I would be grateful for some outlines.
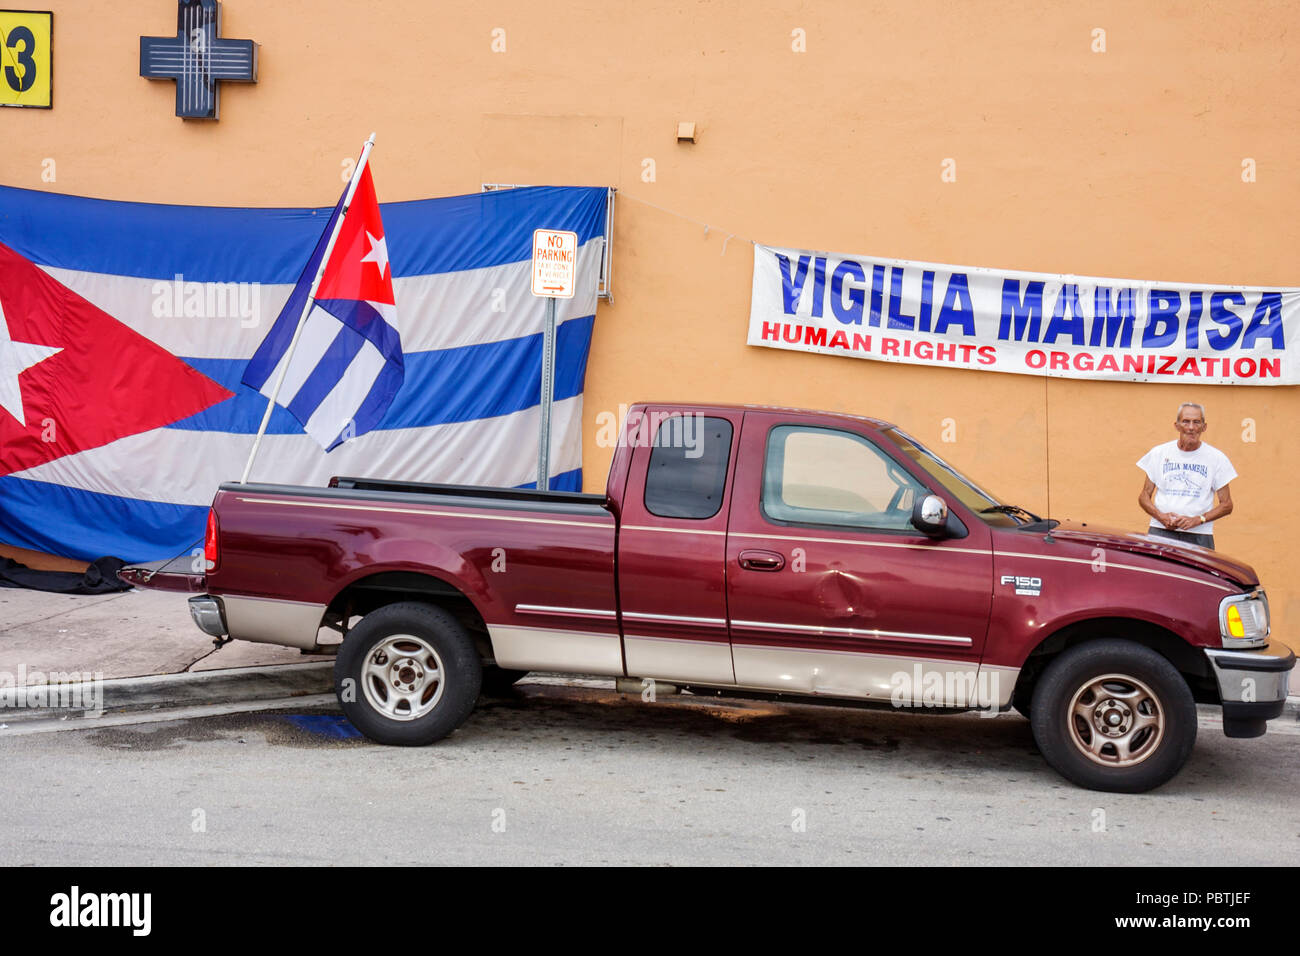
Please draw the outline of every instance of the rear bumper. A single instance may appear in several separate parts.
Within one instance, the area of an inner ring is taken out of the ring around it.
[[[189,607],[194,623],[205,633],[217,638],[228,636],[232,639],[294,647],[309,650],[317,648],[317,636],[322,624],[325,606],[308,603],[229,594],[221,596],[203,594],[190,598]]]
[[[1212,672],[1217,682],[1223,710],[1224,733],[1229,737],[1258,737],[1266,732],[1266,721],[1280,715],[1284,709],[1289,687],[1289,676],[1295,665],[1295,654],[1279,644],[1255,650],[1206,649]]]
[[[228,635],[228,628],[225,621],[224,609],[219,598],[208,595],[201,595],[190,598],[188,603],[191,617],[200,630],[211,636],[219,638]]]

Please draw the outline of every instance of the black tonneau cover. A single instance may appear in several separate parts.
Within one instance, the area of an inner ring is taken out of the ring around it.
[[[370,479],[365,478],[337,476],[330,479],[329,487],[352,490],[440,495],[467,498],[487,498],[499,500],[511,500],[529,503],[555,503],[605,506],[605,495],[482,486],[469,486]]]

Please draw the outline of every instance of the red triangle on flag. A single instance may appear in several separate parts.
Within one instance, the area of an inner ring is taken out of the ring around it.
[[[0,380],[17,371],[17,388],[21,398],[22,422],[11,411],[12,401],[0,407],[0,475],[5,475],[179,421],[231,397],[232,393],[49,276],[26,258],[0,243]],[[5,361],[5,349],[19,361]],[[6,381],[0,381],[0,395],[5,395]]]

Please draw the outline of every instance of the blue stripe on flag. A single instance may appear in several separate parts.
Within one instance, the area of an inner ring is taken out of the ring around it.
[[[539,404],[542,334],[452,349],[405,354],[405,383],[382,421],[383,429],[410,428],[493,417],[519,411]],[[240,383],[247,360],[183,358],[189,365],[235,393],[234,397],[169,427],[191,430],[255,434],[266,408],[267,398]],[[557,329],[555,399],[559,401],[582,393],[594,316],[566,320]],[[275,407],[267,432],[271,434],[301,434],[302,426],[280,406]]]
[[[582,470],[578,468],[551,477],[549,483],[549,491],[563,491],[582,492]],[[535,489],[537,484],[536,480],[515,487],[521,489]]]
[[[125,561],[148,561],[170,558],[191,548],[202,548],[208,507],[153,502],[83,490],[46,482],[5,476],[0,478],[0,495],[5,505],[0,511],[0,540],[18,547],[89,561],[109,554]]]
[[[354,433],[361,434],[377,429],[391,405],[394,395],[402,386],[404,379],[403,370],[390,363],[385,363],[371,390],[356,412],[354,423]],[[333,450],[333,443],[328,450]]]
[[[317,300],[315,304],[364,337],[370,340],[385,358],[400,357],[401,353],[400,335],[369,302],[350,299],[332,300]]]
[[[360,351],[366,340],[350,327],[340,325],[339,330],[333,341],[286,407],[300,422],[306,422],[326,397],[340,382],[348,367]],[[284,403],[286,396],[281,394],[279,402]]]
[[[0,241],[38,264],[72,270],[170,280],[179,273],[187,281],[295,284],[323,232],[332,208],[244,208],[167,205],[111,201],[0,186]],[[531,187],[463,196],[380,204],[394,277],[469,270],[529,259],[534,228],[577,231],[580,245],[604,232],[605,188]]]
[[[18,547],[89,561],[110,554],[128,562],[156,561],[186,554],[202,547],[209,507],[161,503],[92,492],[41,481],[5,476],[0,478],[0,498],[5,502],[0,512],[0,540]],[[552,477],[550,484],[552,491],[581,491],[582,469],[575,469]],[[517,487],[534,488],[535,481]]]

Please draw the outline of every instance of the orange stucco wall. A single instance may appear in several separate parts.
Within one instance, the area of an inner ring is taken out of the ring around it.
[[[1150,446],[1173,437],[1174,406],[1190,398],[1208,406],[1210,440],[1235,462],[1237,511],[1218,528],[1219,547],[1254,563],[1270,590],[1278,635],[1300,626],[1300,590],[1290,573],[1290,484],[1300,462],[1291,430],[1300,413],[1298,389],[1079,382],[896,365],[746,347],[752,251],[748,241],[968,265],[1188,282],[1296,286],[1300,183],[1300,64],[1285,39],[1300,29],[1300,7],[1284,3],[1108,2],[1051,6],[1014,1],[889,3],[610,2],[446,4],[224,0],[224,34],[261,43],[260,83],[224,86],[219,123],[185,122],[173,116],[173,84],[138,77],[138,36],[172,33],[176,6],[171,0],[46,0],[55,13],[55,110],[0,110],[0,182],[114,199],[232,205],[326,205],[335,198],[343,162],[376,129],[375,175],[382,201],[471,192],[484,182],[616,185],[619,191],[614,239],[614,303],[600,306],[586,389],[586,483],[598,488],[612,451],[596,444],[597,415],[638,399],[757,401],[859,411],[896,421],[1003,496],[1038,511],[1137,529],[1147,522],[1135,503],[1142,479],[1133,463]],[[697,144],[675,142],[680,120],[697,123]],[[1242,182],[1242,160],[1255,160],[1257,182]],[[956,182],[941,181],[943,160],[955,160]],[[945,420],[952,419],[956,441],[940,442]]]

